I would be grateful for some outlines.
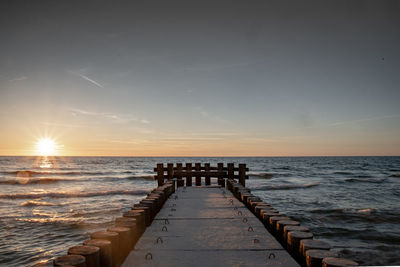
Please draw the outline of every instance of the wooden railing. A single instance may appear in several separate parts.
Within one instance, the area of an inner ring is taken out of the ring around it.
[[[158,173],[155,177],[159,186],[163,185],[165,180],[176,180],[178,186],[183,186],[184,182],[183,178],[186,178],[186,186],[192,186],[192,180],[195,179],[195,186],[202,186],[202,178],[204,178],[204,185],[211,185],[211,178],[217,178],[218,185],[225,186],[225,179],[236,179],[245,187],[245,179],[249,179],[245,172],[248,171],[245,164],[238,164],[238,167],[234,167],[234,163],[228,163],[226,168],[223,163],[218,163],[217,166],[212,166],[208,163],[200,164],[202,163],[186,163],[184,167],[182,163],[176,163],[176,165],[168,163],[165,167],[163,163],[158,163],[156,168],[153,170]]]

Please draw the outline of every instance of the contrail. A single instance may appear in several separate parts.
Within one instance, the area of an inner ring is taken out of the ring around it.
[[[71,73],[82,78],[83,79],[101,88],[104,88],[103,85],[102,85],[96,81],[82,74],[77,73],[72,71],[68,71]]]
[[[86,80],[99,87],[104,88],[101,84],[93,80],[86,76],[81,74],[77,74],[78,76]]]

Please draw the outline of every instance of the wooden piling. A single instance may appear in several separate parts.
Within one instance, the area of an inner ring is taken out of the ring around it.
[[[85,245],[81,246],[75,246],[68,249],[68,255],[80,255],[85,257],[85,266],[88,267],[99,267],[100,265],[100,250],[99,248],[95,246],[90,246]]]
[[[157,209],[156,206],[156,202],[153,200],[149,200],[146,199],[142,200],[138,203],[144,206],[146,206],[150,208],[151,220],[152,221],[156,214]]]
[[[66,256],[61,256],[54,259],[53,264],[55,266],[69,266],[82,267],[86,267],[85,262],[85,257],[80,255],[64,255]]]
[[[120,226],[114,226],[116,227],[111,227],[107,229],[107,231],[112,232],[114,232],[118,234],[119,244],[119,248],[118,259],[117,264],[122,264],[124,260],[129,253],[132,248],[133,248],[134,244],[134,239],[130,229],[126,227]]]
[[[135,210],[143,210],[145,213],[145,225],[148,226],[151,224],[151,208],[147,206],[138,204],[134,204],[134,206],[130,209]]]
[[[309,267],[321,267],[322,265],[322,261],[324,258],[331,257],[337,257],[339,253],[328,250],[321,250],[311,249],[306,251],[306,266]]]
[[[245,186],[245,181],[246,177],[245,172],[246,174],[246,164],[239,164],[239,183],[243,186]]]
[[[221,187],[225,187],[225,180],[224,180],[222,172],[223,172],[223,165],[225,164],[221,163],[217,163],[218,177],[217,176],[218,183]]]
[[[99,239],[91,239],[83,242],[83,245],[88,246],[94,246],[99,248],[99,266],[102,267],[107,267],[112,266],[112,252],[111,243],[109,240]]]
[[[257,204],[254,208],[254,212],[257,217],[261,218],[260,215],[261,215],[260,212],[263,208],[264,209],[271,210],[272,208],[269,204],[265,203],[261,203]]]
[[[323,241],[319,240],[311,239],[304,239],[300,241],[300,243],[299,252],[301,257],[304,258],[304,262],[306,259],[306,251],[312,249],[324,250],[328,250],[331,249],[331,246],[327,243]]]
[[[91,239],[102,239],[110,241],[111,243],[112,261],[114,265],[112,266],[116,266],[115,263],[117,263],[118,255],[119,243],[118,234],[114,232],[102,231],[98,231],[90,234]]]
[[[125,227],[130,229],[130,234],[133,240],[133,248],[136,243],[140,237],[140,234],[138,230],[137,231],[137,226],[135,222],[125,220],[121,220],[119,221],[115,221],[115,226],[120,227]]]
[[[186,163],[186,186],[192,186],[192,164],[190,163]]]
[[[211,184],[211,179],[209,174],[210,168],[210,163],[206,163],[204,164],[205,166],[205,172],[206,170],[205,179],[205,184],[206,186]]]
[[[228,178],[229,180],[233,180],[234,178],[234,163],[229,163],[227,164],[228,174]]]
[[[355,266],[359,266],[359,264],[351,260],[350,260],[342,258],[327,257],[329,258],[324,258],[322,261],[322,266],[325,267],[340,267]]]
[[[145,231],[146,226],[145,221],[145,219],[146,215],[144,210],[143,209],[139,210],[131,210],[124,213],[123,212],[123,217],[134,218],[136,221],[137,229],[140,235],[141,234]]]
[[[164,181],[164,168],[163,163],[158,163],[157,166],[157,176],[158,186],[159,186],[163,185]]]
[[[299,259],[300,259],[299,246],[300,248],[300,241],[304,239],[309,239],[313,238],[313,234],[309,232],[293,231],[291,232],[289,232],[287,238],[287,246],[289,250],[293,255]]]
[[[271,211],[263,211],[262,209],[261,213],[262,211],[262,221],[266,228],[268,229],[270,228],[270,224],[269,221],[270,217],[278,216],[280,215],[279,212]]]
[[[293,231],[297,231],[308,232],[310,231],[309,228],[308,228],[304,226],[295,226],[289,225],[284,227],[284,233],[283,233],[285,245],[287,242],[287,236],[289,232]]]
[[[278,216],[273,216],[269,218],[269,224],[267,226],[271,233],[276,234],[277,231],[275,230],[277,229],[276,225],[277,221],[282,220],[287,220],[291,219],[283,215],[276,215]]]
[[[284,227],[289,226],[298,226],[301,224],[297,221],[291,220],[278,220],[276,223],[276,229],[277,235],[276,235],[279,240],[283,241],[284,239]]]
[[[174,176],[173,164],[172,163],[168,163],[167,166],[167,178],[168,180],[172,180]]]
[[[195,181],[195,185],[197,186],[201,186],[201,176],[199,172],[201,171],[201,163],[195,163],[196,176]]]

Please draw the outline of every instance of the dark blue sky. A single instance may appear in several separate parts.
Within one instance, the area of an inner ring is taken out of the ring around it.
[[[148,155],[400,155],[400,149],[400,1],[356,1],[203,1],[161,2],[145,1],[108,1],[3,1],[0,10],[0,113],[0,154],[30,154],[30,145],[38,136],[53,135],[65,149],[61,154]]]

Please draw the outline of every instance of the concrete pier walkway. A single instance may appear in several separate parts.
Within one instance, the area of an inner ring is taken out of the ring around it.
[[[225,188],[208,186],[206,187],[180,187],[171,195],[153,221],[137,243],[134,250],[132,250],[122,266],[220,266],[299,266],[296,262],[265,228],[263,224],[240,202]]]

